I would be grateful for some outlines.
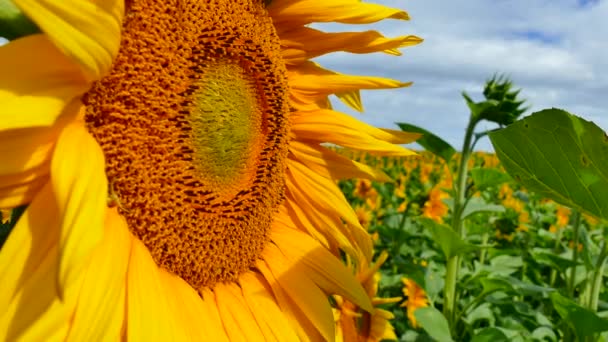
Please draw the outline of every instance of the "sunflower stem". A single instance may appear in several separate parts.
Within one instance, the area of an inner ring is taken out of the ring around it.
[[[572,256],[573,266],[571,269],[570,277],[568,280],[568,292],[571,298],[574,298],[575,287],[576,269],[576,265],[578,261],[578,250],[579,238],[580,216],[581,216],[579,211],[575,209],[574,213],[573,232],[573,252]]]
[[[606,261],[608,258],[608,244],[605,240],[602,244],[602,250],[598,258],[592,282],[590,297],[587,308],[597,313],[597,307],[598,309],[600,291],[602,287],[602,281],[605,265],[606,267]]]
[[[462,214],[464,205],[466,201],[466,187],[468,162],[471,152],[472,145],[471,141],[474,134],[474,128],[478,121],[472,114],[471,116],[466,131],[460,161],[458,167],[456,191],[454,199],[454,203],[452,217],[452,228],[459,238],[463,238]],[[455,312],[457,299],[456,286],[460,262],[460,256],[451,256],[446,265],[446,276],[444,290],[444,302],[443,313],[450,324],[450,328],[454,333],[457,322],[455,320],[456,316]]]

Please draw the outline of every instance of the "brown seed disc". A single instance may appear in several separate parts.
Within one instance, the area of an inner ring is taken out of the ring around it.
[[[158,265],[181,277],[197,289],[211,287],[218,282],[235,281],[238,275],[252,267],[269,239],[270,224],[284,193],[284,174],[288,140],[288,84],[275,29],[260,0],[201,1],[197,0],[135,0],[128,2],[120,50],[110,74],[95,84],[82,100],[87,106],[86,120],[88,128],[104,151],[111,194],[132,231],[147,247]]]

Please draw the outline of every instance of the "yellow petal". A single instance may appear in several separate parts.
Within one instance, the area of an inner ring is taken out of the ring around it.
[[[294,303],[309,319],[322,336],[328,341],[334,341],[334,334],[333,315],[326,294],[321,291],[317,285],[313,283],[306,272],[306,268],[299,264],[294,264],[288,260],[275,245],[268,243],[263,253],[263,258],[276,279],[289,297]]]
[[[27,276],[27,280],[23,282],[11,303],[3,309],[3,313],[0,317],[0,339],[4,341],[29,341],[64,340],[69,328],[70,318],[75,306],[76,296],[73,291],[78,289],[80,281],[72,283],[66,291],[65,299],[61,300],[57,295],[57,289],[54,285],[57,271],[56,262],[56,257],[50,257],[41,261],[33,273]],[[52,256],[57,254],[56,245],[50,251]]]
[[[62,223],[59,245],[60,259],[58,281],[60,294],[65,287],[81,270],[83,266],[87,264],[92,250],[102,240],[104,229],[104,222],[107,199],[107,183],[103,153],[94,139],[79,121],[65,128],[58,139],[51,165],[51,180],[57,201]]]
[[[236,284],[228,283],[217,284],[213,289],[221,318],[225,329],[231,341],[261,341],[265,340],[264,336],[251,312],[248,307],[243,297],[242,293]]]
[[[128,341],[177,341],[186,340],[187,336],[185,331],[181,330],[178,320],[179,314],[170,302],[173,291],[167,289],[166,285],[168,274],[157,266],[146,247],[139,239],[133,238],[128,270],[127,289],[127,323],[126,336]]]
[[[118,214],[115,209],[107,209],[105,220],[105,230],[103,240],[95,250],[85,270],[83,270],[84,278],[78,303],[71,322],[72,327],[68,336],[69,341],[116,341],[120,339],[122,333],[126,303],[126,275],[131,249],[131,236],[124,218]]]
[[[239,284],[243,292],[243,296],[253,315],[264,332],[265,340],[288,341],[298,341],[297,333],[290,327],[285,314],[280,309],[277,302],[268,286],[262,276],[258,273],[248,272],[239,277]]]
[[[364,151],[377,155],[396,156],[405,156],[414,155],[416,153],[393,143],[398,141],[403,144],[415,141],[421,134],[397,131],[383,130],[364,123],[357,120],[349,115],[329,110],[318,110],[310,112],[294,112],[292,115],[292,133],[297,140],[307,139],[312,141],[321,142],[330,142],[341,146]]]
[[[320,246],[320,245],[306,234],[275,224],[273,226],[271,239],[289,260],[295,264],[308,269],[305,273],[322,289],[329,294],[337,294],[354,303],[366,310],[371,312],[373,308],[369,298],[361,285],[354,276],[339,259]]]
[[[315,201],[294,183],[288,176],[286,183],[287,187],[285,205],[294,222],[309,222],[311,227],[319,233],[323,235],[323,239],[329,242],[329,249],[333,251],[337,250],[337,247],[350,255],[357,255],[357,249],[351,238],[350,232],[346,230],[343,223],[335,212],[315,205],[317,196],[314,196]]]
[[[361,99],[359,90],[353,90],[355,91],[339,92],[335,93],[335,96],[342,102],[353,109],[361,113],[364,111],[363,105]],[[331,108],[325,108],[328,109],[333,109]]]
[[[211,328],[207,329],[207,330],[212,338],[208,339],[208,341],[229,341],[229,339],[220,315],[218,310],[218,306],[215,298],[215,294],[210,290],[206,288],[202,290],[202,295],[203,299],[202,304],[202,308],[205,313],[202,317],[205,317],[205,321],[204,325]]]
[[[312,98],[329,95],[335,93],[341,93],[363,89],[381,89],[405,87],[410,86],[412,82],[403,82],[387,78],[371,76],[346,75],[325,69],[313,62],[308,62],[291,68],[287,71],[291,88],[292,96],[304,98]]]
[[[96,80],[102,77],[109,69],[118,51],[124,11],[124,0],[85,1],[79,0],[14,0],[15,4],[48,35],[55,45],[76,62],[89,81]],[[39,51],[35,55],[40,56]]]
[[[4,158],[0,166],[0,207],[14,207],[31,202],[33,197],[47,180],[50,170],[50,161],[57,138],[67,123],[75,117],[81,107],[80,101],[76,99],[67,106],[54,124],[48,127],[36,127],[16,129],[0,130],[0,155]]]
[[[387,18],[409,20],[407,13],[401,10],[388,7],[376,4],[362,2],[358,0],[332,0],[324,1],[312,0],[288,1],[274,0],[269,7],[269,13],[272,17],[275,24],[281,28],[286,30],[293,27],[314,22],[336,22],[354,24],[363,24],[376,22]]]
[[[45,260],[56,260],[57,254],[56,245],[59,239],[59,229],[60,223],[54,196],[50,184],[47,184],[34,199],[30,205],[25,211],[9,235],[0,252],[0,279],[2,279],[2,291],[0,291],[0,307],[6,308],[23,286],[24,282],[28,280]],[[54,287],[54,281],[46,286]]]
[[[196,291],[180,277],[169,275],[165,277],[167,292],[172,294],[168,299],[172,301],[175,312],[179,315],[178,320],[182,329],[188,333],[189,341],[210,341],[227,342],[228,340],[221,322],[215,321],[213,316],[208,313],[202,299]],[[215,317],[218,317],[217,312]]]
[[[0,73],[3,77],[0,81],[0,131],[23,128],[38,127],[49,127],[56,123],[66,107],[73,99],[86,91],[89,86],[79,70],[68,58],[60,53],[44,35],[36,35],[18,39],[0,47]],[[44,56],[44,63],[41,63],[40,56]]]
[[[402,36],[394,38],[387,38],[376,31],[352,32],[324,32],[307,26],[303,26],[284,32],[281,37],[282,52],[287,64],[298,64],[327,53],[338,51],[342,51],[361,54],[381,51],[393,55],[402,55],[397,49],[417,44],[423,41],[419,37],[413,36]]]
[[[320,215],[324,215],[328,218],[327,222],[333,222],[335,229],[342,230],[346,230],[351,241],[355,245],[359,251],[363,252],[367,259],[371,259],[372,249],[372,243],[369,235],[359,222],[356,214],[340,190],[334,182],[324,178],[309,170],[300,163],[289,159],[288,164],[287,181],[288,187],[292,192],[296,189],[306,189],[302,197],[308,197],[307,201],[301,203],[311,203],[309,208],[311,211],[318,210]],[[348,225],[346,225],[341,221],[345,221]]]
[[[65,290],[63,301],[59,298],[56,282],[59,267],[57,262],[60,219],[57,214],[57,208],[50,184],[43,188],[23,214],[0,251],[0,279],[2,279],[2,291],[0,291],[0,320],[0,340],[5,341],[21,340],[26,341],[64,340],[69,329],[72,316],[83,278],[78,276]]]
[[[363,178],[382,182],[391,181],[391,178],[382,171],[354,161],[340,155],[320,145],[312,145],[293,140],[290,144],[290,150],[293,154],[293,156],[313,171],[326,178],[331,179]]]

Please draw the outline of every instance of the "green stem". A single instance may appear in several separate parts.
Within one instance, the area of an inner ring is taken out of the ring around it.
[[[555,228],[559,230],[557,230],[556,239],[554,248],[554,252],[556,255],[559,254],[560,250],[560,245],[563,229],[561,228]],[[550,274],[550,287],[554,287],[555,282],[556,280],[557,270],[553,267]]]
[[[567,289],[569,294],[571,298],[574,298],[575,285],[576,271],[576,267],[578,256],[579,231],[580,223],[580,218],[581,216],[579,210],[574,210],[573,235],[573,252],[572,257],[573,265],[568,283]]]
[[[471,151],[471,140],[473,136],[474,130],[477,120],[471,117],[468,124],[465,135],[460,162],[458,166],[453,212],[452,215],[452,227],[454,231],[459,237],[463,237],[462,221],[461,216],[465,201],[468,161]],[[457,322],[455,320],[456,316],[455,313],[457,297],[456,292],[456,286],[460,261],[459,256],[453,256],[448,261],[446,267],[446,276],[444,288],[444,302],[443,313],[450,324],[451,330],[454,331]]]
[[[487,248],[482,248],[480,252],[480,257],[479,259],[480,265],[484,265],[485,264],[485,260],[487,253]],[[482,245],[485,246],[487,245],[489,239],[489,235],[487,232],[482,234]]]
[[[593,278],[588,308],[596,313],[598,307],[600,291],[602,286],[602,281],[605,265],[606,267],[606,260],[608,257],[608,244],[604,241],[602,250],[599,256],[597,261],[595,274]]]

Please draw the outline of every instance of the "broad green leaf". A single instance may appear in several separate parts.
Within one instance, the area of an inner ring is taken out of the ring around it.
[[[528,189],[562,204],[585,211],[604,219],[608,219],[608,155],[608,135],[593,123],[558,109],[548,109],[533,114],[515,123],[504,129],[493,132],[489,135],[498,157],[509,174]]]
[[[522,257],[518,256],[504,255],[500,255],[490,259],[490,264],[489,268],[494,274],[507,276],[517,271],[523,266],[523,262]]]
[[[556,335],[554,331],[551,329],[545,326],[540,326],[533,331],[531,337],[532,337],[534,341],[547,341],[554,342],[558,340]]]
[[[439,245],[447,259],[449,259],[454,256],[469,252],[478,250],[480,248],[462,240],[449,226],[438,223],[428,218],[419,218],[420,222],[429,230],[435,241]]]
[[[555,253],[551,251],[533,250],[531,254],[536,262],[550,266],[562,272],[569,268],[575,266],[580,264],[571,260],[571,259],[566,258],[553,254]]]
[[[484,325],[494,326],[496,322],[495,312],[492,309],[492,304],[488,302],[484,302],[470,311],[463,320],[470,326],[474,325],[479,321],[484,322]]]
[[[486,328],[482,330],[478,333],[472,338],[471,342],[508,342],[509,340],[507,336],[500,330],[496,328],[490,327],[491,328]]]
[[[553,288],[544,287],[522,281],[516,278],[508,276],[491,275],[487,277],[480,279],[484,294],[487,294],[498,291],[509,292],[514,292],[523,295],[530,295],[555,291]]]
[[[513,287],[509,281],[503,278],[495,277],[487,277],[485,278],[479,279],[483,289],[483,295],[498,291],[509,292],[515,291]]]
[[[608,320],[601,318],[594,312],[577,304],[573,301],[563,296],[557,292],[552,292],[550,296],[555,309],[565,322],[567,322],[575,331],[580,340],[584,338],[584,337],[593,335],[593,334],[608,330]]]
[[[450,144],[436,135],[420,127],[406,123],[395,123],[404,131],[424,134],[424,135],[415,142],[420,145],[426,150],[438,156],[447,162],[449,162],[456,151]]]
[[[490,204],[486,202],[481,198],[476,197],[472,197],[467,203],[461,214],[461,218],[464,219],[474,214],[485,212],[504,212],[505,208],[501,205]]]
[[[470,170],[470,175],[475,185],[478,190],[484,190],[490,187],[502,184],[511,181],[511,179],[509,175],[496,169],[488,168],[474,168]]]
[[[443,314],[433,307],[423,307],[425,308],[420,308],[414,311],[414,315],[416,320],[425,331],[433,338],[439,342],[449,342],[453,341],[450,334],[448,323]]]

